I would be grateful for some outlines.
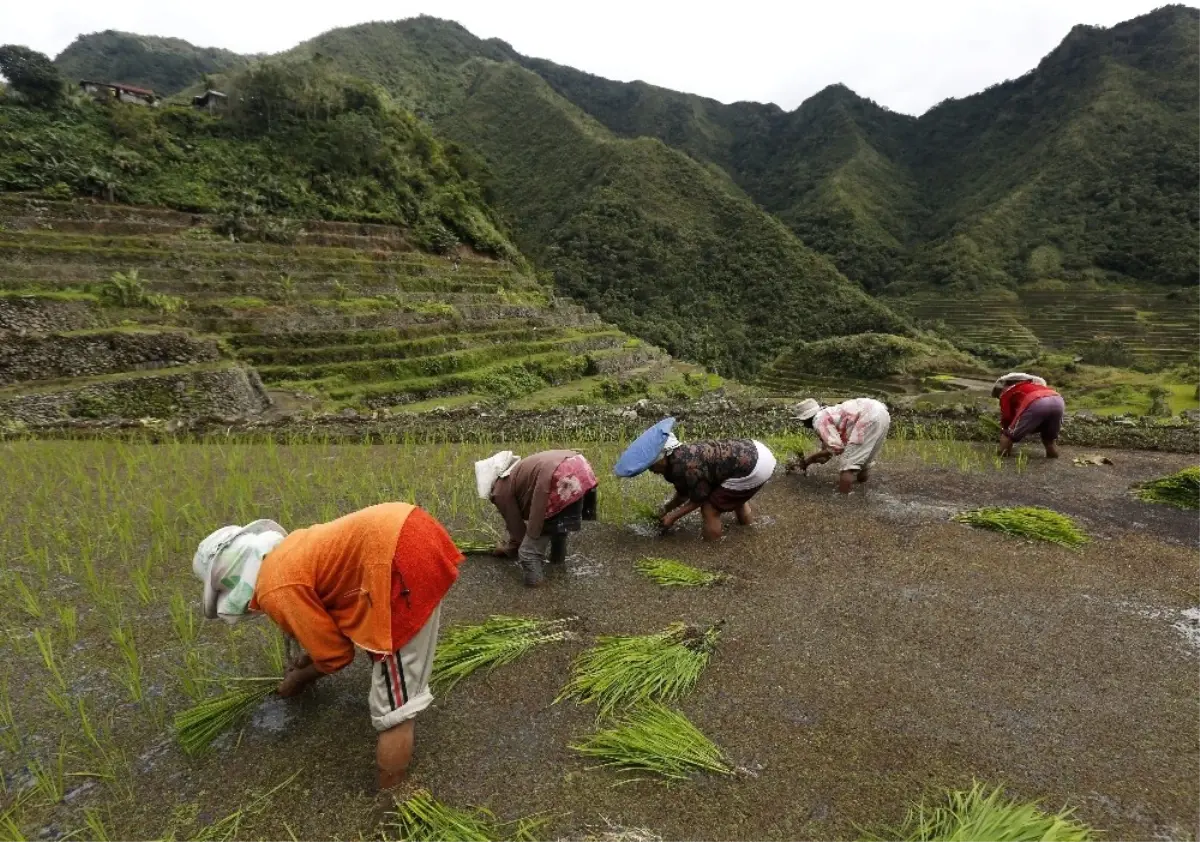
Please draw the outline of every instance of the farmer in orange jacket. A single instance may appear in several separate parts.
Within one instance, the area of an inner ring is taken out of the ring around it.
[[[1013,371],[996,380],[991,396],[999,399],[1002,431],[998,451],[999,456],[1010,456],[1014,444],[1035,432],[1039,433],[1044,446],[1047,458],[1057,458],[1059,454],[1056,443],[1060,433],[1065,412],[1065,404],[1060,394],[1048,386],[1045,380],[1036,376]]]
[[[193,572],[203,583],[204,615],[233,622],[256,613],[264,613],[305,650],[290,663],[277,692],[283,697],[295,696],[313,682],[352,663],[356,647],[366,650],[373,662],[369,698],[371,718],[378,735],[377,758],[379,788],[390,789],[402,782],[412,757],[415,716],[432,703],[429,681],[437,641],[441,602],[458,575],[458,566],[464,558],[442,526],[425,511],[405,503],[386,503],[366,508],[328,523],[288,532],[272,520],[258,520],[244,527],[225,526],[201,541],[193,561]]]

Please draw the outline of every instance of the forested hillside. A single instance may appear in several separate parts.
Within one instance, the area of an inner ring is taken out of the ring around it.
[[[124,84],[148,88],[163,96],[172,95],[197,82],[206,74],[234,70],[247,65],[249,58],[224,49],[197,47],[182,39],[140,35],[112,30],[80,36],[55,59],[55,63],[71,84],[86,79]]]
[[[792,111],[754,103],[722,103],[641,83],[615,82],[517,53],[503,41],[478,39],[459,24],[426,17],[333,30],[299,46],[280,58],[324,61],[383,86],[396,102],[431,123],[460,174],[501,210],[522,250],[555,275],[560,288],[632,331],[678,354],[744,377],[797,339],[872,330],[905,333],[911,329],[852,287],[857,286],[908,313],[913,302],[1034,288],[1167,290],[1196,283],[1200,125],[1198,66],[1200,11],[1171,5],[1111,28],[1077,27],[1033,71],[973,96],[942,103],[919,117],[897,114],[839,85],[829,86]],[[1007,350],[1037,342],[1027,329],[1008,323],[997,334],[1025,337]]]

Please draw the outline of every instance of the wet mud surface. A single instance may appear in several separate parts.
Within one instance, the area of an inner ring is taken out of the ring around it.
[[[972,778],[1005,784],[1014,796],[1078,805],[1080,816],[1112,838],[1194,838],[1198,816],[1197,531],[1196,514],[1136,502],[1127,495],[1129,483],[1179,469],[1191,460],[1173,455],[1111,452],[1115,466],[1074,467],[1070,449],[1055,463],[1033,456],[1023,472],[963,474],[897,458],[880,466],[868,488],[845,499],[833,495],[833,471],[776,478],[752,504],[765,523],[756,529],[728,524],[723,542],[704,545],[694,515],[667,537],[649,537],[617,526],[589,525],[573,543],[566,567],[550,567],[546,587],[525,590],[512,563],[472,556],[446,603],[442,623],[477,621],[493,613],[576,617],[580,641],[544,646],[489,675],[471,677],[419,717],[412,781],[450,803],[486,805],[503,818],[544,812],[549,839],[579,834],[606,821],[651,829],[667,838],[752,839],[857,838],[861,828],[899,820],[906,804],[934,787],[969,784]],[[246,831],[265,838],[372,835],[374,739],[366,709],[366,664],[361,660],[297,702],[269,702],[228,752],[197,762],[158,760],[163,802],[144,807],[151,814],[219,787],[265,788],[301,768],[301,774]],[[675,620],[704,623],[725,619],[725,634],[697,688],[680,706],[741,770],[735,778],[704,777],[670,786],[648,780],[622,785],[616,772],[593,769],[566,747],[593,727],[594,709],[553,703],[574,658],[596,634],[652,632]],[[951,523],[947,517],[963,507],[1037,503],[1074,515],[1095,540],[1081,552],[1025,542]],[[735,577],[713,588],[659,588],[635,573],[632,563],[644,555],[669,556]]]

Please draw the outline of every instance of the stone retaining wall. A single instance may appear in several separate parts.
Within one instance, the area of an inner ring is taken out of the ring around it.
[[[178,331],[150,332],[120,331],[66,335],[0,336],[0,385],[52,379],[95,376],[113,373],[185,366],[213,362],[221,358],[223,350],[215,339]]]
[[[22,334],[34,334],[80,330],[92,328],[103,323],[94,303],[86,300],[67,300],[35,297],[0,296],[0,339],[7,333]]]
[[[350,442],[381,442],[407,438],[442,441],[519,441],[629,440],[662,417],[675,415],[688,439],[727,436],[767,436],[797,432],[800,428],[783,404],[767,402],[735,402],[724,399],[706,399],[683,405],[666,405],[640,401],[631,407],[581,407],[546,410],[496,411],[474,408],[413,414],[357,413],[350,409],[335,415],[302,415],[255,419],[224,417],[193,418],[150,427],[136,422],[63,422],[31,430],[38,435],[71,436],[130,434],[138,436],[221,435],[281,438],[309,435]],[[1200,452],[1200,428],[1195,423],[1149,424],[1076,415],[1069,418],[1063,432],[1063,444],[1087,447],[1113,447],[1187,453]],[[961,440],[996,441],[997,428],[970,412],[915,413],[899,409],[893,410],[894,431],[919,427]]]
[[[108,380],[77,387],[0,398],[0,426],[40,428],[70,427],[79,422],[84,429],[94,420],[102,425],[147,417],[164,418],[187,417],[255,417],[270,407],[270,400],[256,372],[252,369],[230,368]]]

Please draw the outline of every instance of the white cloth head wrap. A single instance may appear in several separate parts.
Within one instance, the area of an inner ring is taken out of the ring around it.
[[[288,531],[272,520],[257,520],[244,527],[230,525],[214,531],[200,543],[193,559],[193,573],[203,584],[203,608],[205,616],[210,619],[220,617],[231,624],[247,614],[263,558],[286,537]]]
[[[485,500],[490,499],[493,487],[498,479],[508,475],[521,459],[511,451],[501,451],[488,458],[475,463],[475,471],[478,497]]]
[[[669,454],[682,445],[681,443],[674,433],[669,433],[663,447],[663,454]]]

